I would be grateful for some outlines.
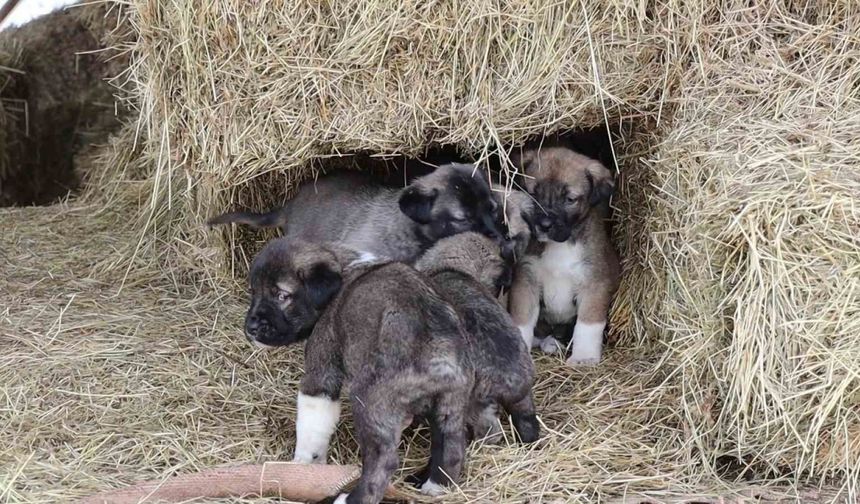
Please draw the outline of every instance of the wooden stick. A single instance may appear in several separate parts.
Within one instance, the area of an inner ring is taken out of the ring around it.
[[[279,497],[286,500],[313,502],[337,495],[348,490],[360,475],[360,468],[352,465],[313,465],[284,462],[271,462],[260,465],[252,464],[206,470],[199,473],[178,475],[165,479],[148,481],[125,488],[108,491],[77,500],[77,504],[133,504],[158,502],[165,503],[176,503],[202,498]],[[389,486],[385,496],[390,499],[403,499],[406,495]]]

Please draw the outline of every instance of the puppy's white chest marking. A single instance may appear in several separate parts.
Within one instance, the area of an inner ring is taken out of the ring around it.
[[[362,264],[367,264],[376,262],[380,259],[376,255],[370,252],[366,251],[361,251],[358,258],[355,259],[347,266],[351,267]]]
[[[571,320],[577,313],[575,301],[575,295],[580,285],[582,285],[587,268],[584,262],[585,252],[581,244],[549,242],[536,263],[539,273],[546,318],[551,322],[559,323]]]

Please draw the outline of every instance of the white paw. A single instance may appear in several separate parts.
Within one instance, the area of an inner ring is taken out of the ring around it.
[[[308,452],[301,452],[297,451],[294,456],[292,462],[306,464],[325,464],[327,459],[327,455],[325,454],[321,455]]]
[[[535,343],[534,332],[534,327],[531,325],[526,325],[524,326],[518,326],[521,336],[526,345],[526,347],[530,349],[534,347]]]
[[[539,344],[540,348],[544,353],[549,354],[555,354],[561,351],[562,347],[560,343],[552,336],[541,339]]]
[[[573,367],[585,367],[594,366],[598,365],[600,361],[600,357],[584,358],[579,358],[572,355],[566,360],[566,365]]]
[[[347,500],[348,494],[342,493],[333,501],[333,504],[346,504]]]
[[[327,454],[330,439],[336,428],[340,413],[340,403],[324,395],[318,396],[308,396],[299,392],[297,403],[296,433],[297,437],[295,452],[293,461],[302,463],[319,464],[326,464]]]
[[[426,495],[433,496],[439,496],[445,493],[446,491],[445,487],[434,482],[429,478],[420,488],[420,492]]]
[[[605,326],[605,322],[593,323],[583,323],[578,321],[575,326],[572,337],[572,351],[570,356],[566,362],[569,366],[592,366],[597,364],[601,361],[603,331]]]

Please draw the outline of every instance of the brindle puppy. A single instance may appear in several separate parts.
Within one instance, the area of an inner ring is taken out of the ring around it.
[[[479,232],[502,242],[504,238],[500,208],[490,189],[486,175],[473,165],[453,163],[441,166],[429,174],[418,178],[405,188],[397,189],[374,184],[368,176],[356,173],[337,173],[303,185],[296,196],[287,202],[284,207],[262,214],[243,212],[226,213],[210,220],[208,224],[242,223],[257,227],[282,227],[285,237],[320,243],[332,243],[389,260],[411,262],[440,238],[468,231]]]
[[[325,463],[328,444],[339,418],[339,397],[342,385],[348,381],[356,429],[362,456],[362,475],[355,490],[337,501],[353,503],[378,503],[398,463],[397,447],[403,426],[415,415],[428,416],[433,422],[436,474],[448,476],[426,485],[425,492],[439,491],[435,483],[446,484],[459,478],[465,453],[468,404],[474,384],[474,370],[467,359],[466,337],[455,309],[437,295],[417,271],[401,263],[365,264],[357,254],[341,247],[280,239],[269,243],[254,261],[251,274],[252,300],[246,319],[246,336],[257,345],[280,346],[308,338],[305,350],[305,374],[301,381],[298,402],[296,461]]]
[[[539,436],[539,425],[535,415],[531,388],[534,380],[534,368],[528,349],[506,311],[497,299],[498,291],[510,274],[510,265],[502,258],[499,246],[484,236],[473,233],[463,233],[439,241],[416,262],[416,269],[428,279],[435,291],[456,308],[469,336],[469,356],[476,370],[476,385],[472,395],[469,423],[475,436],[499,441],[501,432],[496,414],[496,407],[501,406],[509,415],[522,442],[534,442]]]
[[[509,310],[527,345],[535,343],[534,330],[540,316],[552,324],[564,324],[576,319],[571,339],[572,352],[567,364],[596,364],[601,359],[603,334],[607,321],[609,305],[619,283],[620,267],[617,255],[608,237],[601,208],[613,192],[614,186],[611,172],[599,162],[565,148],[553,147],[524,151],[516,162],[528,177],[525,187],[535,200],[534,226],[536,245],[517,266],[509,298]],[[559,346],[553,337],[539,342],[545,351],[554,351]]]
[[[538,430],[530,393],[533,371],[529,362],[515,356],[527,355],[515,332],[514,344],[510,339],[512,328],[504,311],[479,300],[469,300],[485,328],[476,326],[478,322],[465,318],[414,269],[401,263],[365,263],[360,255],[342,247],[281,239],[270,242],[253,262],[251,273],[252,300],[246,319],[246,337],[257,345],[281,346],[308,338],[305,350],[305,374],[301,381],[298,402],[296,461],[324,463],[330,438],[340,417],[339,395],[344,382],[349,382],[356,432],[361,448],[363,472],[357,487],[348,497],[342,495],[337,502],[378,503],[398,462],[397,447],[402,429],[414,415],[430,419],[433,451],[429,466],[421,473],[422,491],[435,494],[459,478],[465,453],[467,416],[470,412],[499,401],[511,414],[522,440],[536,439]],[[443,253],[457,242],[445,243],[441,253],[427,257],[424,264],[441,283],[448,278],[465,291],[448,292],[453,300],[468,293],[492,301],[490,293],[465,273],[478,275],[488,286],[497,282],[505,263],[497,258],[498,249],[468,237],[459,250],[475,260],[473,265],[463,258],[453,263]],[[484,247],[478,252],[469,251],[468,243]],[[475,342],[475,335],[487,336],[484,342]],[[474,332],[467,335],[464,324]]]

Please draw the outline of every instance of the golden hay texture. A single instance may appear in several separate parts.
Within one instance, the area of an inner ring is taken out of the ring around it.
[[[765,471],[840,476],[856,487],[860,478],[860,146],[856,140],[860,125],[860,73],[856,64],[860,46],[860,15],[841,17],[835,6],[792,13],[773,9],[765,20],[755,8],[723,12],[719,21],[703,28],[697,44],[702,58],[683,75],[671,101],[675,111],[672,126],[663,131],[659,143],[640,168],[649,185],[645,212],[623,203],[621,214],[640,215],[624,230],[639,237],[636,251],[628,241],[627,260],[640,262],[627,270],[625,290],[617,301],[638,323],[624,336],[641,343],[649,332],[669,348],[664,366],[676,373],[684,386],[682,404],[692,441],[709,448],[700,455],[706,459],[725,452]]]
[[[244,295],[240,281],[249,254],[263,236],[237,230],[207,231],[202,219],[232,206],[266,207],[284,199],[298,181],[312,176],[337,153],[422,154],[428,146],[451,144],[475,160],[542,133],[610,124],[621,175],[614,230],[626,267],[612,315],[612,340],[606,362],[594,369],[570,370],[557,359],[538,355],[537,401],[547,434],[536,446],[471,447],[464,482],[445,502],[635,502],[642,493],[657,501],[740,499],[747,495],[856,502],[860,494],[860,110],[860,6],[847,2],[622,2],[523,0],[511,2],[354,2],[133,2],[129,14],[138,37],[128,74],[142,117],[93,157],[85,195],[66,205],[0,213],[2,385],[0,456],[0,501],[54,502],[124,483],[225,464],[283,459],[291,452],[301,349],[253,353],[241,336]],[[402,475],[418,468],[426,451],[425,431],[404,441]],[[332,452],[337,462],[358,461],[348,414]]]

